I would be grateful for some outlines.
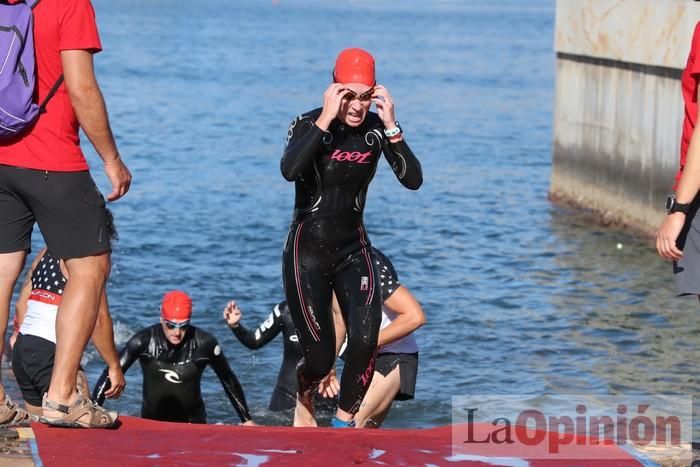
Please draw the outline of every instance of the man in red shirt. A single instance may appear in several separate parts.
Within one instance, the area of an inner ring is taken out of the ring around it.
[[[698,194],[700,190],[700,128],[696,125],[698,118],[698,102],[700,95],[700,21],[696,26],[686,67],[682,74],[681,80],[685,111],[682,132],[680,160],[680,168],[676,178],[675,194],[668,197],[666,205],[668,213],[657,234],[656,243],[658,253],[664,258],[673,260],[674,279],[678,295],[700,295],[700,228],[697,224],[700,201]]]
[[[82,129],[104,162],[104,169],[113,189],[107,199],[114,202],[128,191],[132,176],[121,159],[112,134],[103,98],[94,73],[93,55],[102,49],[90,0],[43,0],[34,7],[34,29],[38,90],[38,103],[42,101],[62,74],[65,80],[46,107],[46,111],[31,130],[13,140],[0,142],[0,335],[5,335],[12,291],[25,262],[34,222],[38,224],[50,251],[65,262],[69,276],[57,314],[56,331],[57,338],[55,362],[49,388],[42,405],[44,422],[64,426],[113,426],[116,421],[115,415],[92,405],[87,396],[76,392],[76,378],[82,353],[94,329],[100,299],[110,268],[110,245],[104,199],[92,180],[79,143],[78,129]],[[0,423],[15,420],[14,405],[6,396],[0,404]],[[0,386],[0,402],[5,391]]]

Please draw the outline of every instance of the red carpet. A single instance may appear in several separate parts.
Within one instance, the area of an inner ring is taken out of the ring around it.
[[[124,416],[120,418],[122,426],[115,430],[95,430],[54,428],[34,423],[32,427],[37,440],[39,457],[45,466],[174,465],[316,466],[339,465],[408,465],[471,466],[506,465],[515,467],[564,465],[569,466],[641,466],[634,458],[615,446],[570,446],[571,450],[561,449],[575,459],[529,460],[521,456],[528,451],[516,445],[500,448],[498,453],[486,453],[481,446],[469,451],[453,452],[451,426],[419,430],[304,429],[283,427],[244,427],[224,425],[192,425],[157,422]],[[477,426],[476,433],[484,433],[490,428]],[[587,453],[589,460],[581,460],[582,453]]]

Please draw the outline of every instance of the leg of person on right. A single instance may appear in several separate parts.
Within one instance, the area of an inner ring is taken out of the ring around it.
[[[65,263],[69,273],[69,277],[57,315],[56,326],[57,341],[56,346],[56,355],[50,385],[42,404],[43,414],[41,421],[51,424],[70,427],[81,426],[112,427],[116,421],[116,414],[93,407],[88,395],[79,393],[76,389],[76,383],[81,357],[95,326],[101,296],[108,274],[110,266],[109,255],[105,253],[100,255],[66,259]]]
[[[398,365],[388,375],[384,376],[380,372],[375,372],[374,376],[369,389],[366,394],[359,409],[354,418],[355,426],[359,428],[379,428],[390,408],[394,400],[400,389],[400,369]]]
[[[347,340],[346,359],[341,378],[336,417],[338,426],[351,423],[358,410],[375,374],[377,340],[382,317],[381,310],[381,295],[377,279],[379,276],[365,248],[353,257],[343,270],[335,275],[334,290],[346,326]]]

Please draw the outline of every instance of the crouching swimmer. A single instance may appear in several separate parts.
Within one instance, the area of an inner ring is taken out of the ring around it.
[[[138,358],[143,372],[143,394],[141,414],[143,418],[163,421],[193,423],[206,423],[206,410],[201,394],[201,376],[207,365],[211,366],[221,382],[225,392],[237,413],[242,425],[255,425],[251,418],[242,388],[214,336],[190,324],[192,301],[188,295],[180,291],[166,293],[162,301],[160,323],[143,329],[130,338],[120,355],[120,362],[124,374]],[[105,393],[111,385],[106,369],[93,391],[93,399],[99,404],[103,404]]]

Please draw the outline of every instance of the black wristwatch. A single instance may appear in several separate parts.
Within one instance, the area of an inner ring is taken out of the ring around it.
[[[668,195],[666,201],[665,205],[668,215],[677,212],[681,212],[685,214],[688,214],[691,204],[689,203],[679,203],[676,201],[675,194],[671,194],[673,195]]]

